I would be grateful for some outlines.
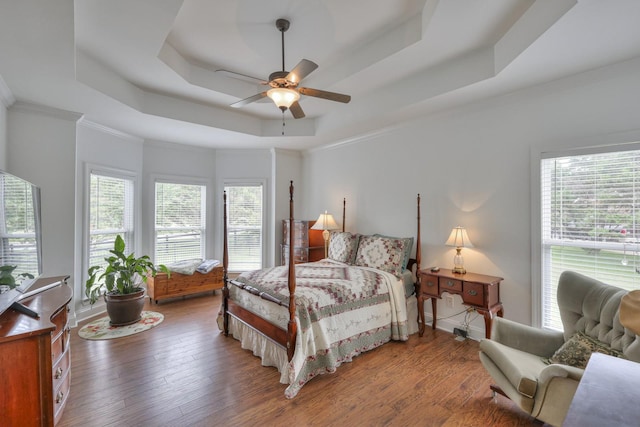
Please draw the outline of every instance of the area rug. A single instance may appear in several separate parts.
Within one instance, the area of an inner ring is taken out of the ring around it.
[[[105,340],[119,338],[139,333],[150,329],[158,325],[164,320],[164,316],[160,313],[151,311],[143,311],[141,315],[141,320],[134,324],[116,327],[110,325],[108,316],[96,320],[82,327],[78,333],[81,338],[89,340]]]

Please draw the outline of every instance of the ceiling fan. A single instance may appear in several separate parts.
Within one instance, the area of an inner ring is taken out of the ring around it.
[[[237,78],[256,81],[264,85],[268,85],[272,88],[265,91],[231,104],[231,107],[239,108],[268,96],[284,113],[288,108],[295,119],[304,118],[305,114],[298,102],[300,95],[305,95],[345,103],[349,103],[352,97],[343,94],[298,86],[302,80],[319,66],[308,59],[303,59],[289,72],[285,71],[284,48],[284,33],[289,29],[290,23],[287,19],[276,19],[276,28],[281,32],[282,42],[282,70],[271,73],[268,81],[225,70],[216,70]]]

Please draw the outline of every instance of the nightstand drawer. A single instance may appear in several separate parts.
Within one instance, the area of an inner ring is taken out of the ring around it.
[[[438,277],[430,275],[422,274],[420,282],[420,289],[421,293],[429,295],[437,296],[439,295],[438,284]]]
[[[484,288],[483,284],[472,282],[464,282],[462,297],[464,303],[466,304],[478,306],[484,306]]]
[[[445,291],[454,292],[458,293],[462,291],[463,288],[461,280],[452,279],[450,278],[441,277],[439,282],[440,286],[440,291],[444,292]]]

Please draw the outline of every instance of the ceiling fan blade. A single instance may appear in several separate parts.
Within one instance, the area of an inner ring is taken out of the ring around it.
[[[321,98],[333,101],[345,103],[349,103],[352,96],[338,93],[319,90],[310,88],[300,87],[298,89],[299,93],[305,95],[314,97]]]
[[[302,59],[289,73],[285,79],[294,83],[298,83],[318,67],[318,65],[311,61],[304,59]]]
[[[304,118],[305,114],[300,105],[296,100],[289,108],[294,118],[297,119]]]
[[[251,83],[257,84],[261,84],[266,85],[268,82],[262,79],[231,71],[223,69],[216,69],[215,72],[224,76],[237,79]]]
[[[260,93],[244,99],[236,102],[232,104],[230,104],[230,106],[236,108],[240,108],[248,104],[259,100],[267,96],[267,92],[266,91]]]

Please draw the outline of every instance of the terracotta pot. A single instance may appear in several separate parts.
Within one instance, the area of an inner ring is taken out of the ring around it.
[[[143,287],[137,292],[122,295],[120,294],[105,294],[104,297],[108,314],[110,319],[110,324],[113,326],[123,326],[135,323],[141,319],[141,314],[144,304],[145,291]]]

